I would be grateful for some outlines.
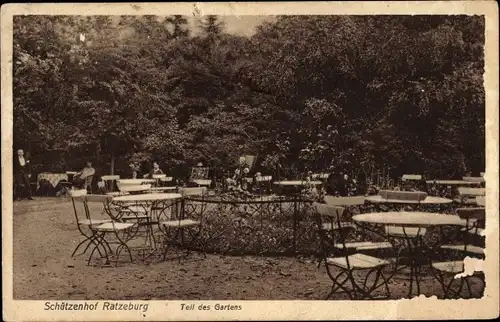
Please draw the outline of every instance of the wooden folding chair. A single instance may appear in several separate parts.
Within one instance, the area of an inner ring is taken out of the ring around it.
[[[120,254],[125,249],[128,253],[131,262],[133,262],[132,252],[127,244],[133,237],[132,231],[136,224],[137,223],[130,223],[115,221],[111,212],[110,206],[112,197],[107,195],[85,195],[84,200],[85,210],[89,218],[91,211],[89,204],[101,204],[103,207],[103,213],[109,216],[110,221],[94,227],[95,237],[96,244],[91,253],[87,263],[89,266],[95,251],[101,246],[105,251],[104,257],[106,258],[106,263],[109,263],[109,255],[115,255],[115,265],[117,265]],[[118,245],[114,251],[111,247],[112,243]],[[115,239],[109,238],[111,234],[113,238]]]
[[[325,196],[324,199],[325,203],[330,206],[343,207],[344,209],[344,214],[343,219],[340,223],[340,227],[335,226],[335,229],[350,229],[354,231],[356,230],[356,225],[351,221],[353,207],[358,207],[364,205],[365,200],[364,196],[343,197],[329,196]],[[347,248],[357,250],[355,251],[374,252],[393,248],[391,243],[385,241],[383,242],[378,242],[366,241],[364,242],[346,242],[345,245]],[[331,229],[331,224],[336,225],[336,222],[328,222],[323,225],[322,229],[326,230]],[[343,247],[343,244],[337,244],[336,247]],[[318,264],[318,268],[321,266],[321,260]]]
[[[70,194],[74,211],[74,215],[75,217],[78,230],[84,238],[76,247],[70,257],[74,257],[80,247],[85,246],[85,248],[83,252],[78,255],[82,255],[85,254],[91,245],[95,246],[102,257],[103,252],[101,250],[98,246],[97,239],[97,232],[95,229],[95,227],[105,223],[112,221],[108,219],[100,219],[92,218],[86,210],[84,203],[84,198],[87,193],[87,190],[70,190],[69,194]]]
[[[483,271],[475,271],[472,275],[464,276],[458,279],[454,277],[464,271],[464,259],[463,255],[471,255],[480,259],[484,259],[484,244],[479,246],[472,243],[469,234],[474,235],[480,235],[480,233],[485,227],[485,208],[458,208],[457,213],[461,218],[466,220],[465,228],[464,241],[463,245],[445,245],[441,248],[451,250],[462,253],[461,259],[455,261],[439,262],[432,263],[432,268],[442,287],[445,298],[459,298],[464,289],[464,285],[467,286],[468,296],[472,297],[471,279],[478,279],[482,284],[482,288],[480,292],[479,297],[483,295],[485,283]],[[453,286],[455,281],[459,282],[458,288],[453,288]]]
[[[169,220],[159,222],[160,229],[166,238],[165,248],[163,254],[163,260],[165,260],[168,252],[169,246],[178,246],[182,248],[184,246],[185,232],[189,233],[190,239],[190,243],[198,244],[203,257],[206,258],[206,254],[204,250],[204,246],[199,239],[202,231],[202,225],[204,209],[206,206],[202,201],[199,219],[195,220],[188,218],[197,213],[196,203],[192,203],[183,199],[181,202],[181,209],[178,218],[172,218]],[[194,196],[204,198],[207,193],[206,187],[202,187],[198,188],[181,188],[179,192],[184,197]],[[175,230],[175,236],[169,239],[170,231]],[[186,251],[185,257],[189,254],[189,250]]]
[[[330,292],[325,299],[330,299],[335,293],[346,293],[350,299],[374,299],[373,292],[384,285],[387,298],[390,298],[390,293],[388,285],[388,280],[383,273],[383,269],[392,263],[387,260],[359,253],[354,249],[347,246],[346,241],[350,227],[346,229],[342,226],[342,216],[345,208],[324,204],[314,203],[315,217],[320,238],[320,249],[327,273],[333,284]],[[358,272],[362,272],[366,274],[361,286],[353,274]],[[375,272],[375,277],[371,286],[368,285],[369,277]],[[330,229],[323,229],[325,224],[330,224]],[[339,271],[336,275],[333,268]]]

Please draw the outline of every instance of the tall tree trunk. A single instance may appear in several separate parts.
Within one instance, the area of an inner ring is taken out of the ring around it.
[[[113,175],[114,175],[115,165],[115,156],[113,151],[111,151],[111,155],[110,170],[110,174]]]
[[[111,154],[110,169],[110,175],[114,175],[115,165],[115,155],[113,150],[111,150]],[[114,191],[115,187],[114,188],[115,182],[116,181],[111,181],[111,191]]]

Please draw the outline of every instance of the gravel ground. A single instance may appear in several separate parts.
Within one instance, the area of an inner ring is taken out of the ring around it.
[[[14,300],[92,300],[96,299],[127,300],[133,299],[192,300],[316,300],[324,298],[329,292],[331,283],[323,267],[318,269],[312,259],[296,258],[254,257],[249,256],[235,257],[209,254],[206,259],[196,260],[200,257],[195,255],[190,259],[159,261],[147,264],[139,260],[116,267],[87,266],[85,257],[70,258],[71,253],[81,238],[76,228],[73,210],[70,200],[63,198],[38,198],[34,201],[14,202],[13,224],[14,234]],[[402,298],[408,289],[407,281],[400,279],[392,279],[390,286],[393,299]],[[436,280],[429,279],[422,281],[421,292],[426,295],[442,295],[439,285]],[[345,299],[345,295],[338,295],[335,299]]]

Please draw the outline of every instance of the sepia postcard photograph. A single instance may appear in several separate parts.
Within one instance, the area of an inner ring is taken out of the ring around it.
[[[286,320],[485,319],[499,316],[498,107],[498,4],[493,1],[441,1],[333,2],[261,2],[5,4],[1,7],[3,319],[7,321]]]

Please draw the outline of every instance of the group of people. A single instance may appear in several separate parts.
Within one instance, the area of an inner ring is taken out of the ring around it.
[[[324,186],[325,193],[329,195],[345,196],[370,193],[375,194],[378,192],[376,188],[370,186],[369,181],[352,179],[341,169],[336,169],[332,167],[329,170],[330,174],[326,180]],[[242,155],[231,177],[225,178],[223,182],[225,186],[226,190],[239,190],[249,192],[257,189],[261,172],[251,173],[253,164],[248,164],[247,159]],[[23,197],[32,200],[32,196],[30,184],[31,172],[31,166],[29,158],[22,149],[18,149],[14,164],[14,174],[16,186],[15,195],[16,199]],[[73,176],[71,182],[73,187],[81,189],[86,189],[90,188],[95,178],[98,183],[100,181],[100,177],[93,166],[91,161],[87,161],[84,168]],[[153,178],[153,175],[164,174],[158,162],[152,162],[150,170],[141,176],[141,172],[138,166],[131,162],[121,177],[133,179],[140,178]],[[424,178],[418,185],[419,189],[426,192],[427,188]],[[195,168],[203,168],[203,163],[199,162]],[[309,172],[306,179],[311,180],[311,172]],[[247,179],[252,177],[252,181]]]

